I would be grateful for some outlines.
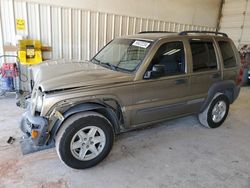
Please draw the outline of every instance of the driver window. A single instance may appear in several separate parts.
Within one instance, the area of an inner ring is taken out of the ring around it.
[[[166,76],[173,75],[181,74],[185,74],[185,55],[183,43],[184,42],[171,42],[163,44],[158,50],[152,61],[150,69],[151,67],[151,70],[153,66],[159,64],[164,65],[165,69],[165,74]]]

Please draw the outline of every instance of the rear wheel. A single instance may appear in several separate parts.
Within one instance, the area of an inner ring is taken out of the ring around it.
[[[82,169],[89,168],[94,166],[103,160],[109,153],[112,147],[114,138],[114,134],[111,123],[102,115],[94,112],[88,112],[75,115],[66,120],[59,131],[56,137],[56,146],[57,152],[61,160],[67,165],[72,168],[78,169]]]
[[[203,125],[208,128],[217,128],[221,126],[225,120],[228,114],[229,108],[229,103],[230,105],[228,98],[224,94],[220,94],[215,97],[214,98],[207,108],[201,113],[199,115],[199,119],[202,125]]]

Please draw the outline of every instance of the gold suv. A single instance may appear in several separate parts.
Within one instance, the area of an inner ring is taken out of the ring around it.
[[[205,31],[185,31],[180,33],[160,32],[142,32],[136,35],[122,37],[113,40],[108,44],[89,61],[84,62],[68,61],[46,61],[32,68],[32,74],[33,88],[27,111],[23,116],[21,123],[21,128],[32,145],[38,148],[55,143],[57,152],[61,160],[67,165],[73,168],[80,169],[88,168],[97,164],[105,158],[111,150],[114,138],[119,133],[167,120],[196,113],[202,125],[209,128],[217,128],[224,122],[228,114],[230,104],[238,97],[242,75],[239,75],[240,69],[240,59],[236,48],[231,39],[224,33]]]

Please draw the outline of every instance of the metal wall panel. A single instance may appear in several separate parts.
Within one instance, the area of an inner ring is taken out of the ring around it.
[[[53,59],[58,58],[62,58],[62,29],[61,8],[57,7],[51,7],[51,14],[50,18],[51,22],[51,45],[53,49],[52,57]],[[46,23],[41,23],[44,24]]]
[[[249,1],[248,1],[246,9],[246,12],[244,20],[244,25],[242,33],[241,43],[244,44],[250,44],[250,5]]]
[[[225,0],[222,11],[222,17],[220,23],[220,31],[228,33],[229,36],[233,39],[235,43],[239,48],[244,44],[250,44],[250,4],[248,0]]]
[[[1,14],[2,32],[3,43],[6,44],[16,43],[15,42],[15,29],[14,16],[14,12],[13,7],[14,9],[13,1],[9,1],[5,0],[6,1],[1,1],[1,11],[0,9]]]
[[[17,0],[0,0],[0,54],[3,54],[3,45],[10,44],[16,45],[16,35],[26,36],[29,38],[42,40],[43,45],[52,46],[53,51],[51,54],[47,53],[45,58],[51,58],[55,59],[59,58],[74,59],[81,59],[85,60],[90,58],[107,43],[115,37],[137,33],[141,31],[155,30],[166,31],[174,31],[178,32],[184,30],[216,30],[213,27],[197,26],[171,22],[166,22],[162,20],[156,20],[144,18],[134,17],[127,15],[119,15],[101,12],[92,11],[81,9],[76,9],[65,7],[55,6],[35,3]],[[25,30],[16,30],[15,25],[15,18],[20,18],[25,20]]]

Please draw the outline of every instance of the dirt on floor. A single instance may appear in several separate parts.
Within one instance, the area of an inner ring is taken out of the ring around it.
[[[118,137],[109,156],[101,163],[97,166],[93,168],[85,170],[73,170],[62,164],[56,154],[55,149],[51,149],[23,156],[20,150],[19,140],[21,136],[18,123],[23,110],[15,106],[15,95],[0,98],[0,188],[25,188],[29,187],[36,188],[75,188],[88,187],[129,188],[169,188],[250,188],[250,88],[244,87],[242,90],[239,98],[231,107],[229,115],[223,126],[217,129],[210,129],[204,128],[200,125],[195,116],[191,116],[159,124],[151,128],[146,129],[123,134]],[[17,140],[12,145],[6,143],[6,142],[11,135]]]

